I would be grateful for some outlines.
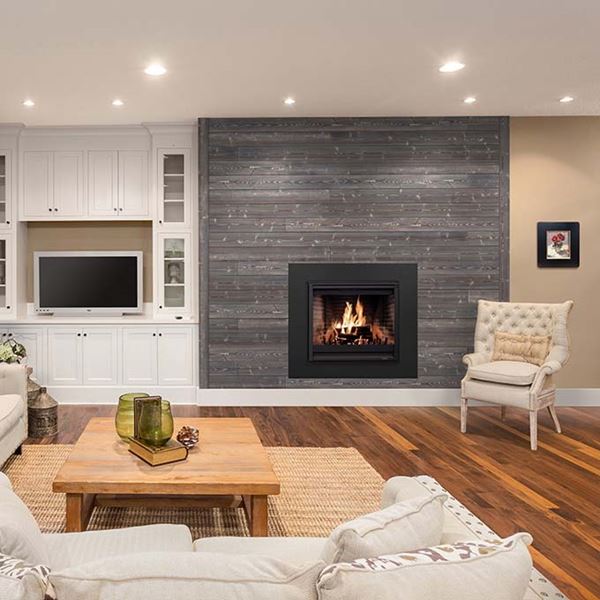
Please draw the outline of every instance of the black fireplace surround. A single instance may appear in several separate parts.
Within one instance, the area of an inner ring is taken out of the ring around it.
[[[417,378],[417,264],[379,263],[319,264],[299,263],[289,265],[288,285],[289,303],[289,378]]]

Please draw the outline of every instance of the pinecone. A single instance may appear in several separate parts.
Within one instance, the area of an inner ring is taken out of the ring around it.
[[[199,432],[197,428],[190,426],[183,426],[180,430],[177,435],[177,440],[189,450],[197,444],[199,440]]]

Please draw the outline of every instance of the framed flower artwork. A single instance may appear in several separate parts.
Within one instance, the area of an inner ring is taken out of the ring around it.
[[[537,241],[538,267],[547,268],[575,268],[579,267],[580,257],[580,224],[577,222],[538,222],[537,227]]]

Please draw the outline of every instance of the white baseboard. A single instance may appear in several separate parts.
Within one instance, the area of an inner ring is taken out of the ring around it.
[[[61,404],[101,404],[116,405],[120,395],[130,392],[145,392],[151,395],[159,395],[175,404],[197,404],[197,387],[164,387],[160,386],[154,387],[138,386],[137,388],[131,387],[126,388],[121,386],[109,387],[78,387],[62,386],[60,387],[48,387],[48,393]]]
[[[459,406],[459,389],[312,389],[200,389],[192,387],[149,387],[141,386],[137,389],[118,387],[51,387],[47,390],[61,404],[116,404],[121,394],[133,391],[143,391],[147,393],[160,395],[174,404],[181,404],[207,406],[322,406]],[[557,404],[561,406],[600,406],[600,388],[572,388],[558,390]]]
[[[459,406],[459,389],[279,389],[270,389],[197,389],[197,401],[200,406],[403,406]],[[587,389],[580,388],[558,390],[558,404],[564,406],[600,406],[600,389]]]

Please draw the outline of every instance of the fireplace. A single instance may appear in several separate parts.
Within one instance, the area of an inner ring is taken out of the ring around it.
[[[416,377],[416,264],[289,264],[289,377],[365,377],[386,378]]]

